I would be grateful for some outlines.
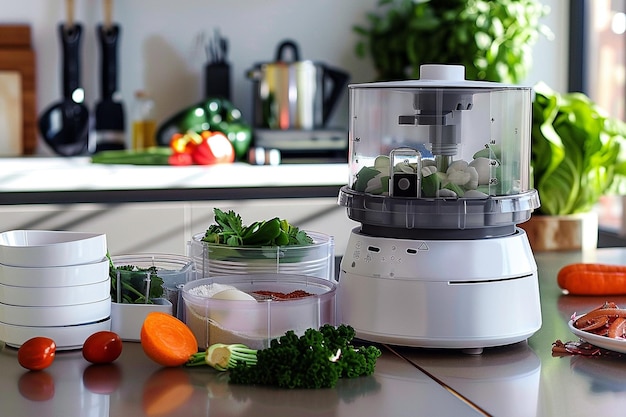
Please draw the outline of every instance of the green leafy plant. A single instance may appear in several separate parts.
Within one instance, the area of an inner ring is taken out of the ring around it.
[[[254,222],[246,226],[243,224],[241,216],[232,210],[225,212],[215,207],[214,212],[216,224],[210,225],[202,239],[205,242],[219,244],[224,244],[230,246],[248,246],[252,247],[271,246],[308,245],[313,244],[313,239],[297,227],[292,225],[286,220],[275,217],[271,219]]]
[[[626,123],[610,117],[587,96],[581,93],[558,94],[544,83],[539,83],[534,88],[532,135],[532,155],[531,160],[533,185],[538,191],[541,203],[538,213],[549,215],[560,215],[580,213],[590,211],[601,196],[615,192],[623,192],[626,175]]]
[[[248,360],[238,360],[232,367],[228,367],[230,374],[229,382],[233,384],[248,385],[264,385],[292,389],[313,389],[334,387],[340,378],[354,378],[374,374],[377,358],[382,355],[380,349],[373,345],[354,345],[355,330],[351,326],[343,324],[336,327],[326,323],[318,329],[308,328],[301,337],[292,330],[287,331],[283,336],[271,340],[270,347],[256,351],[256,362]]]
[[[466,79],[518,83],[523,80],[531,66],[531,50],[540,35],[552,37],[552,32],[540,23],[540,19],[549,13],[549,8],[535,0],[379,0],[378,10],[367,14],[369,26],[354,26],[354,30],[360,37],[355,48],[357,56],[364,58],[371,55],[380,80],[395,80],[419,77],[420,64],[458,64],[466,66]]]

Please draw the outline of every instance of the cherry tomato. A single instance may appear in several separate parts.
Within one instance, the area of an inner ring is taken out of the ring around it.
[[[91,363],[98,364],[110,363],[116,360],[120,355],[122,351],[122,340],[115,332],[107,331],[100,331],[93,334],[86,339],[83,345],[82,352],[84,358]]]
[[[34,371],[42,370],[50,366],[54,360],[56,351],[56,344],[52,339],[45,337],[33,337],[22,344],[18,350],[18,361],[21,366],[27,369]]]
[[[233,146],[229,139],[221,132],[202,132],[202,142],[196,145],[191,154],[194,162],[200,165],[204,165],[224,163],[232,163],[235,159],[235,151]]]
[[[21,395],[25,398],[34,401],[47,401],[53,398],[55,393],[55,385],[53,377],[46,371],[39,371],[35,372],[32,371],[26,372],[21,375],[18,381],[18,389]]]
[[[191,155],[188,153],[174,153],[168,157],[168,164],[174,166],[188,166],[193,164],[193,160]]]

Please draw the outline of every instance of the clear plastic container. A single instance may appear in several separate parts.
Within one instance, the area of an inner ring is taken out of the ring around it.
[[[289,330],[293,330],[298,335],[302,335],[307,328],[317,329],[325,324],[337,325],[336,284],[328,280],[308,276],[284,274],[247,274],[243,275],[219,276],[200,279],[184,285],[182,293],[185,307],[184,320],[196,337],[200,349],[205,349],[213,343],[242,343],[252,348],[259,349],[268,347],[270,340],[281,336]],[[256,291],[269,291],[287,293],[297,290],[303,290],[312,295],[304,297],[278,301],[270,299],[248,300],[219,299],[201,295],[205,291],[198,291],[198,287],[207,286],[208,289],[213,284],[229,285],[250,294]]]
[[[155,266],[157,275],[163,280],[164,293],[163,297],[173,304],[173,315],[178,315],[177,307],[179,302],[182,285],[197,278],[197,273],[194,262],[188,257],[174,254],[152,253],[145,253],[141,254],[116,255],[111,257],[114,266],[118,268],[127,265],[131,265],[141,269],[146,269]],[[119,291],[112,291],[111,295],[114,302],[118,302],[120,294],[124,294],[120,287]],[[125,274],[129,276],[131,272],[120,269],[119,272],[123,279]],[[146,274],[144,293],[151,278]]]
[[[349,85],[350,105],[349,183],[340,192],[339,203],[348,208],[349,217],[374,228],[387,227],[410,229],[467,229],[488,228],[497,233],[510,233],[514,224],[526,221],[539,203],[537,192],[529,187],[531,121],[532,105],[531,88],[497,83],[465,81],[464,67],[447,65],[423,65],[420,80],[358,84]]]
[[[270,246],[262,247],[236,247],[219,244],[215,244],[202,241],[204,233],[195,234],[189,244],[189,257],[195,261],[199,276],[204,277],[235,274],[273,273],[306,275],[335,281],[335,268],[334,239],[330,236],[321,233],[305,231],[315,242],[311,245]]]

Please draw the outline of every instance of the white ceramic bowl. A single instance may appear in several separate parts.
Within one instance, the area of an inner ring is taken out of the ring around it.
[[[107,275],[106,280],[92,284],[84,285],[78,285],[70,287],[25,287],[9,286],[0,284],[0,303],[8,304],[18,306],[36,306],[40,307],[63,306],[92,303],[100,301],[110,296],[110,282]]]
[[[109,268],[109,263],[106,257],[96,262],[78,265],[74,265],[50,267],[27,267],[13,266],[0,264],[0,284],[24,287],[66,287],[78,285],[86,285],[100,282],[108,278]]]
[[[111,301],[109,296],[103,300],[91,303],[66,306],[47,307],[33,306],[17,306],[0,303],[0,322],[12,325],[25,326],[68,326],[96,322],[108,318],[111,314]]]
[[[100,331],[110,330],[111,326],[110,319],[82,325],[68,326],[54,326],[46,327],[24,326],[18,326],[0,322],[0,339],[8,345],[12,347],[19,348],[23,343],[32,338],[38,336],[48,337],[55,341],[58,350],[69,350],[82,348],[85,340],[94,333]]]
[[[15,266],[40,267],[74,265],[97,262],[106,256],[107,249],[106,240],[106,235],[100,234],[65,231],[33,230],[13,230],[0,233],[0,264]]]

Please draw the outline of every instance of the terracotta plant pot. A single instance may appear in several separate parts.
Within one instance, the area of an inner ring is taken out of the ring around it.
[[[534,252],[550,251],[571,251],[596,249],[598,240],[598,218],[597,213],[593,212],[569,215],[535,215],[534,213],[528,221],[519,225],[527,233],[531,247]]]

